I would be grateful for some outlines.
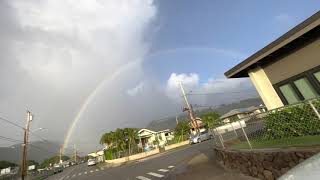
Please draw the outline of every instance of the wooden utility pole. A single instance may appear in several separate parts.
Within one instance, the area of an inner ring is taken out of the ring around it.
[[[61,145],[59,149],[59,164],[63,163],[62,162],[62,155],[63,151],[62,153],[63,149],[63,145]]]
[[[24,180],[26,175],[27,175],[27,169],[26,165],[27,159],[27,149],[29,138],[29,134],[30,124],[32,120],[32,115],[30,111],[27,111],[27,118],[26,125],[24,131],[24,142],[22,146],[23,146],[22,156],[21,171],[21,179]]]
[[[74,161],[77,162],[77,152],[75,144],[74,147]]]
[[[199,135],[199,133],[200,133],[198,124],[196,118],[194,116],[192,107],[189,103],[182,84],[183,83],[179,82],[180,88],[182,92],[185,102],[186,103],[189,114],[191,121],[191,122],[193,126]]]

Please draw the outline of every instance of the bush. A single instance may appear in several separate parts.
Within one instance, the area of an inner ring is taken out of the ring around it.
[[[275,110],[274,112],[270,112],[265,118],[266,132],[264,138],[267,139],[277,139],[290,137],[294,137],[312,135],[320,135],[320,121],[313,110],[309,104],[305,103],[304,104],[288,107],[283,109]],[[319,101],[313,103],[318,105]]]

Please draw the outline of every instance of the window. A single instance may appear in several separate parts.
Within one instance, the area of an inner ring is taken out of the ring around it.
[[[311,84],[308,79],[304,78],[300,78],[302,79],[299,79],[295,81],[294,82],[295,85],[298,89],[301,94],[304,98],[305,99],[309,99],[317,97],[317,93]]]
[[[317,72],[313,74],[319,82],[320,84],[320,71]]]
[[[280,88],[279,88],[281,92],[289,104],[291,104],[295,103],[299,101],[299,97],[298,96],[290,84],[287,84],[280,86]]]

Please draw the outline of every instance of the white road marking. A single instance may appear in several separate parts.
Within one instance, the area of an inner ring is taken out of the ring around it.
[[[170,170],[164,169],[160,169],[157,171],[162,172],[168,172]]]
[[[152,180],[143,176],[138,176],[135,178],[142,180]]]
[[[83,173],[79,173],[78,176],[81,176],[82,174]]]
[[[99,169],[94,170],[97,171],[99,171]]]
[[[93,173],[95,171],[91,170],[90,173]]]
[[[164,175],[156,173],[150,172],[146,174],[150,175],[161,178],[162,177],[164,177]]]
[[[104,168],[102,167],[99,169],[104,170]]]
[[[75,177],[77,175],[73,174],[72,177]]]
[[[170,167],[170,169],[175,167],[173,166],[168,166],[169,169]]]
[[[85,171],[84,174],[87,174],[87,171]]]

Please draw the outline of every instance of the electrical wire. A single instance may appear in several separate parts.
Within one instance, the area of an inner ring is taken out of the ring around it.
[[[236,94],[241,93],[252,92],[256,92],[256,90],[245,90],[243,91],[226,92],[222,92],[210,93],[188,93],[185,95],[211,95],[226,94]]]

